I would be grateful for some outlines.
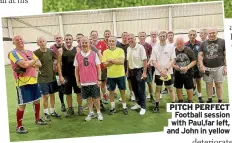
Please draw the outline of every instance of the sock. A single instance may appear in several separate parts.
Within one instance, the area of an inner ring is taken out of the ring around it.
[[[222,100],[220,99],[218,99],[218,103],[222,103]]]
[[[91,111],[89,112],[92,114],[95,112]]]
[[[192,103],[192,100],[188,100],[188,103]]]
[[[98,114],[102,113],[100,112],[100,111],[96,113]]]
[[[198,93],[198,97],[201,97],[201,93]]]
[[[176,102],[172,102],[170,103],[174,103]]]
[[[55,109],[54,108],[50,108],[50,113],[54,113]]]
[[[115,102],[111,102],[111,109],[114,109],[115,107]]]
[[[59,98],[61,103],[64,104],[64,95],[60,90],[59,92]]]
[[[212,97],[211,97],[207,99],[209,100],[207,101],[212,101]]]
[[[126,103],[122,103],[123,109],[126,109],[127,108]]]
[[[49,112],[48,108],[46,109],[44,109],[44,113],[49,114]],[[52,112],[51,111],[51,113],[52,113]]]
[[[17,119],[17,128],[22,126],[22,122],[24,113],[24,111],[20,111],[18,108],[16,113]]]
[[[159,102],[156,102],[156,107],[160,106],[159,105]]]
[[[168,91],[167,87],[166,89],[165,87],[164,91]]]
[[[40,119],[40,103],[36,103],[38,104],[34,104],[34,109],[36,122],[37,121]]]

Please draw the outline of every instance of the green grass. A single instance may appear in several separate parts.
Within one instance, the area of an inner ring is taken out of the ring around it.
[[[164,95],[161,101],[160,106],[160,113],[156,114],[152,113],[153,105],[149,102],[147,102],[147,113],[143,116],[139,116],[138,112],[129,110],[129,115],[127,116],[123,115],[121,105],[119,102],[116,102],[117,113],[111,116],[107,115],[108,111],[103,113],[104,121],[99,121],[95,119],[91,121],[87,122],[84,121],[85,116],[78,116],[76,115],[70,118],[64,118],[64,114],[60,112],[60,104],[59,99],[57,94],[56,98],[56,108],[57,112],[63,116],[61,119],[53,119],[48,126],[38,126],[34,124],[34,118],[33,109],[31,104],[27,105],[26,110],[24,115],[23,124],[29,132],[27,135],[19,135],[15,133],[16,121],[16,114],[17,102],[16,93],[13,76],[11,71],[10,66],[6,66],[6,81],[7,89],[8,109],[10,136],[10,142],[17,141],[40,140],[52,139],[67,138],[79,137],[94,136],[113,135],[122,134],[139,133],[150,132],[156,132],[163,131],[164,127],[168,125],[168,121],[171,117],[171,113],[166,113],[166,103],[170,102],[168,95]],[[227,79],[224,83],[224,102],[228,102],[228,92]],[[203,83],[203,99],[206,100],[205,85]],[[133,106],[133,102],[128,102],[129,106]],[[194,102],[197,102],[197,98],[198,97],[194,96]],[[213,101],[216,102],[218,98],[213,98]],[[77,110],[77,105],[74,104],[76,112]],[[109,103],[107,106],[107,110],[109,110]],[[87,116],[87,111],[84,112]],[[42,116],[43,111],[42,109],[41,114]]]

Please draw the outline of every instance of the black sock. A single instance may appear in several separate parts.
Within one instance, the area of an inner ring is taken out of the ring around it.
[[[156,107],[159,107],[159,102],[156,102]]]
[[[195,85],[193,88],[193,91],[195,91],[196,87]]]
[[[218,103],[222,103],[222,100],[220,99],[218,99]]]
[[[208,101],[212,102],[212,98],[208,98]]]
[[[64,104],[64,94],[60,91],[57,93],[59,94],[59,98],[61,103]]]
[[[188,103],[192,103],[192,100],[188,100]]]

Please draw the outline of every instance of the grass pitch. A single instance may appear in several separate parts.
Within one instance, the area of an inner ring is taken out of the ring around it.
[[[149,132],[158,132],[163,131],[164,127],[168,125],[168,121],[171,117],[171,113],[166,113],[166,103],[170,102],[169,98],[169,94],[164,95],[160,102],[160,113],[156,113],[156,114],[152,112],[153,104],[147,101],[147,111],[144,116],[140,116],[139,112],[133,111],[129,109],[129,115],[125,116],[122,112],[122,107],[121,103],[117,99],[116,104],[116,108],[117,112],[112,116],[108,115],[110,104],[105,104],[107,111],[103,113],[104,120],[100,121],[94,119],[88,122],[84,121],[84,120],[88,113],[88,111],[84,111],[85,115],[83,116],[74,115],[70,118],[65,118],[63,113],[60,110],[60,103],[59,98],[57,93],[56,96],[56,102],[55,107],[57,112],[63,116],[59,119],[52,118],[52,121],[46,126],[41,126],[35,125],[34,121],[34,117],[33,108],[31,104],[27,105],[24,115],[23,124],[25,128],[30,132],[25,135],[20,135],[15,133],[16,125],[16,117],[17,99],[14,81],[12,73],[10,66],[6,66],[5,73],[6,71],[6,83],[7,89],[8,109],[9,122],[10,136],[10,142],[18,141],[39,140],[66,138],[82,137],[93,136],[116,135],[121,134],[142,133]],[[223,84],[224,88],[224,98],[223,102],[229,102],[228,95],[228,89],[227,78]],[[203,90],[202,92],[204,101],[206,101],[206,94],[204,81],[202,85]],[[73,98],[74,109],[77,113],[77,105],[75,95],[73,95],[74,99]],[[132,102],[128,102],[129,108],[135,104]],[[42,101],[41,104],[41,116],[43,116],[43,112]],[[217,98],[213,97],[213,102],[217,102]],[[194,96],[194,102],[197,102],[197,98],[198,97]],[[129,92],[127,90],[126,94],[129,96]],[[155,92],[155,84],[153,87]],[[83,105],[85,105],[85,101]],[[119,99],[119,92],[118,97]]]

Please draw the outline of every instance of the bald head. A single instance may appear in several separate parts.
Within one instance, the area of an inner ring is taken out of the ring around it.
[[[80,40],[81,45],[81,49],[86,52],[88,51],[90,46],[89,47],[90,43],[90,42],[88,38],[86,37],[82,37]]]
[[[23,40],[22,36],[18,35],[13,38],[13,44],[17,47],[15,48],[23,49],[24,47],[24,38]]]
[[[175,42],[176,48],[180,51],[182,51],[184,49],[185,43],[183,37],[178,37]]]
[[[37,44],[40,48],[45,49],[47,44],[47,42],[45,38],[43,37],[38,37],[37,40]]]

